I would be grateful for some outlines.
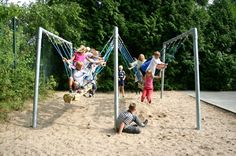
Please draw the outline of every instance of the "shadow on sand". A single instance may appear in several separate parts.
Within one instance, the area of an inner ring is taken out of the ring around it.
[[[49,100],[43,102],[39,102],[38,108],[37,121],[37,129],[40,129],[45,128],[50,126],[67,111],[76,107],[77,108],[81,109],[85,107],[73,104],[65,104],[61,97],[56,97]],[[21,127],[32,128],[33,118],[33,110],[26,110],[26,111],[14,113],[14,119],[12,119],[9,121],[13,124]]]

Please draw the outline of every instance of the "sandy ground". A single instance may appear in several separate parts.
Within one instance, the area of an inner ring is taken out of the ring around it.
[[[165,92],[164,99],[159,99],[159,94],[155,93],[153,100],[153,104],[139,103],[139,96],[134,93],[128,93],[125,99],[120,99],[120,110],[125,110],[128,104],[132,101],[136,102],[138,106],[137,113],[141,119],[148,118],[149,120],[148,126],[142,129],[142,133],[137,135],[124,133],[120,135],[115,134],[113,130],[114,121],[113,114],[113,94],[108,94],[98,93],[92,98],[88,98],[82,97],[78,100],[70,104],[64,104],[62,97],[64,93],[60,92],[56,93],[53,97],[39,104],[38,125],[37,129],[31,129],[32,117],[32,103],[22,112],[13,112],[8,123],[0,124],[0,156],[19,156],[28,155],[32,156],[47,155],[69,156],[74,155],[78,156],[83,155],[94,156],[92,155],[104,156],[117,155],[124,156],[128,155],[153,156],[170,156],[195,155],[214,156],[219,155],[236,156],[236,114],[231,113],[201,102],[202,118],[202,131],[196,131],[195,99],[181,92],[170,91],[172,92]]]

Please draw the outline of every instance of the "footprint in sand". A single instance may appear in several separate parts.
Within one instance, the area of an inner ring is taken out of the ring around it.
[[[87,129],[90,129],[91,128],[91,124],[89,122],[87,125]]]
[[[168,116],[164,113],[162,113],[158,115],[158,118],[164,118]]]
[[[80,109],[84,109],[86,107],[82,106],[77,107]]]

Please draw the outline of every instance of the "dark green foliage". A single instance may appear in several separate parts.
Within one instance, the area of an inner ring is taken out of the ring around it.
[[[236,18],[235,10],[236,12],[235,4],[228,0],[215,0],[214,5],[210,6],[208,12],[210,17],[207,26],[206,24],[205,34],[207,34],[204,39],[205,39],[205,53],[201,53],[202,59],[201,71],[202,85],[202,89],[219,90],[226,90],[231,89],[231,90],[235,89],[235,70],[236,50],[235,52],[236,44]]]

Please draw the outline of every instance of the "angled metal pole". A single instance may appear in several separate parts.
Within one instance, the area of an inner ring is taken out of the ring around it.
[[[200,99],[200,88],[199,71],[199,65],[198,48],[198,35],[197,28],[193,28],[192,30],[193,34],[193,38],[194,48],[193,47],[194,55],[195,72],[195,86],[196,102],[196,108],[197,124],[197,129],[200,130],[201,130],[201,116]]]
[[[42,35],[42,28],[40,27],[38,32],[37,45],[37,54],[36,63],[35,80],[34,96],[33,113],[33,128],[36,128],[37,126],[37,120],[38,104],[38,100],[39,84],[40,69],[40,65],[41,51]]]
[[[55,38],[56,38],[70,45],[72,45],[72,43],[54,34],[42,28],[41,28],[43,33],[47,34],[54,37]]]
[[[161,93],[160,97],[162,100],[164,89],[164,79],[165,69],[166,68],[162,69],[161,76]],[[165,63],[165,58],[166,48],[166,44],[163,44],[163,51],[162,62]]]
[[[118,93],[119,95],[118,86],[118,27],[115,27],[114,32],[114,128],[116,128],[116,121],[117,123],[116,119],[118,118],[119,106],[118,95],[119,97]]]

